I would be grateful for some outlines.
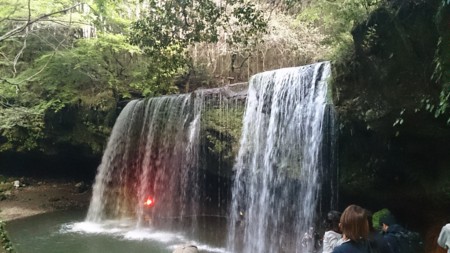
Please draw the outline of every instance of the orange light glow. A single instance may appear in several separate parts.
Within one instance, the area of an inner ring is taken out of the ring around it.
[[[148,197],[146,201],[145,200],[144,205],[149,206],[153,205],[154,203],[154,199],[153,199],[150,197]]]

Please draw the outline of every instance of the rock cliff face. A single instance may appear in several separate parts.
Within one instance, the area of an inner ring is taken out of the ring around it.
[[[354,46],[354,58],[344,66],[335,66],[336,77],[334,81],[334,99],[339,116],[340,128],[339,148],[340,172],[340,195],[342,204],[357,203],[376,210],[381,207],[387,207],[397,215],[402,223],[412,228],[424,232],[435,222],[450,218],[448,212],[450,205],[450,158],[448,151],[450,147],[450,126],[446,123],[448,116],[435,117],[430,108],[437,99],[442,88],[432,77],[436,65],[434,61],[438,47],[439,38],[443,36],[441,26],[450,24],[450,18],[438,19],[438,13],[449,13],[449,6],[443,6],[441,1],[412,1],[392,1],[391,6],[381,8],[371,14],[366,23],[359,25],[353,30]]]

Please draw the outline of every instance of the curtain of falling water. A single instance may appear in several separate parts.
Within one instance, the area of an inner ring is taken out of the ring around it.
[[[284,69],[257,74],[251,78],[244,121],[239,153],[234,167],[235,171],[229,227],[228,244],[227,248],[232,252],[254,253],[259,252],[271,253],[290,252],[309,252],[311,245],[306,243],[302,244],[302,237],[314,223],[318,196],[320,189],[320,167],[323,121],[327,92],[326,79],[330,73],[329,63],[319,63],[301,67]]]
[[[133,219],[139,227],[145,219],[192,216],[196,214],[198,207],[198,190],[197,179],[200,119],[204,96],[200,93],[182,95],[158,97],[144,100],[135,100],[128,103],[117,119],[109,140],[96,176],[92,197],[86,220],[94,222],[101,222],[107,220]],[[143,203],[150,197],[155,203],[148,209]]]

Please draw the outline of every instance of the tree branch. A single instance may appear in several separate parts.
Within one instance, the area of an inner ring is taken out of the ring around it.
[[[78,4],[72,6],[64,9],[62,10],[56,11],[51,13],[45,14],[35,19],[31,20],[31,13],[29,13],[29,19],[25,24],[10,31],[0,37],[0,42],[1,42],[21,32],[27,28],[29,26],[34,23],[46,18],[57,14],[66,12],[79,6],[82,3],[78,3]]]
[[[16,76],[17,72],[16,66],[19,59],[23,54],[24,50],[26,49],[27,43],[27,39],[29,31],[29,30],[27,27],[25,37],[23,41],[23,45],[21,49],[17,54],[14,59],[13,63],[14,77]]]
[[[91,24],[87,22],[77,21],[70,20],[70,21],[54,19],[45,19],[47,20],[42,20],[39,22],[52,22],[60,24],[69,23],[69,24],[71,23],[85,25],[89,25]],[[27,19],[13,18],[8,18],[4,20],[6,20],[10,21],[23,22],[27,22]],[[67,24],[66,26],[68,26]]]
[[[61,41],[60,42],[53,53],[52,54],[48,60],[42,68],[37,72],[24,80],[25,81],[29,81],[33,78],[41,73],[47,66],[50,62],[51,60],[57,52],[57,48],[58,49],[60,45],[62,45],[65,40],[65,39]],[[20,82],[21,83],[24,81]]]
[[[28,0],[28,22],[32,21],[31,20],[31,0]]]

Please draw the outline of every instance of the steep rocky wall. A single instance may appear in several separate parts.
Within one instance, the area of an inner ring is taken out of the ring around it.
[[[450,126],[446,124],[447,118],[442,116],[436,118],[428,109],[433,102],[425,101],[437,101],[441,87],[432,78],[435,67],[434,61],[439,39],[442,35],[437,28],[443,23],[450,24],[450,19],[437,20],[436,16],[438,12],[449,12],[449,6],[441,9],[442,1],[391,1],[392,5],[378,9],[373,13],[365,23],[358,25],[353,31],[355,57],[344,66],[335,66],[335,72],[339,73],[334,81],[334,99],[339,116],[340,127],[339,146],[340,188],[341,204],[358,203],[375,211],[387,206],[405,226],[429,234],[432,226],[450,218],[448,211],[450,205]]]
[[[118,106],[111,106],[108,111],[81,105],[71,105],[64,108],[57,112],[48,112],[45,116],[45,127],[43,131],[43,137],[39,139],[38,147],[32,150],[9,150],[0,152],[0,174],[11,176],[27,176],[49,178],[62,178],[60,177],[81,179],[89,181],[93,180],[106,142],[115,120],[121,108]]]

